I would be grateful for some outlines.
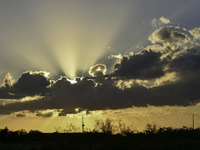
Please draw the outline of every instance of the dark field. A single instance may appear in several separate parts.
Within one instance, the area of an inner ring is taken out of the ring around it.
[[[115,134],[115,135],[108,133],[91,133],[93,132],[85,133],[43,133],[39,131],[33,131],[33,130],[28,133],[24,130],[14,131],[10,131],[6,128],[1,130],[0,135],[0,150],[71,150],[103,150],[101,149],[108,150],[133,150],[131,149],[140,150],[175,150],[195,150],[200,149],[200,129],[192,129],[186,128],[174,129],[170,128],[161,128],[155,131],[150,129],[144,131],[139,133],[133,133],[133,132],[121,134]]]

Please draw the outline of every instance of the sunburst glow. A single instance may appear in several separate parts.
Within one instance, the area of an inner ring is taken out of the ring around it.
[[[6,54],[12,57],[18,57],[11,61],[13,67],[19,70],[45,70],[51,73],[52,76],[66,75],[68,78],[73,79],[76,75],[81,76],[88,71],[90,66],[94,65],[98,59],[107,53],[110,48],[108,49],[109,45],[122,25],[123,21],[127,14],[128,10],[122,11],[127,7],[122,7],[118,9],[112,6],[106,6],[106,4],[100,7],[95,10],[95,16],[89,12],[89,3],[80,2],[80,6],[77,2],[72,2],[68,5],[59,4],[56,2],[51,1],[47,6],[45,2],[41,2],[39,5],[26,6],[31,8],[22,16],[22,20],[26,18],[31,21],[24,25],[15,27],[14,31],[10,30],[9,34],[4,37],[3,42],[5,46],[9,50]],[[113,13],[118,17],[112,18]],[[86,13],[82,14],[83,9]],[[15,34],[11,33],[15,31]],[[20,38],[16,38],[19,36],[20,34]],[[98,19],[94,21],[97,17]],[[12,51],[12,54],[9,52]]]
[[[47,132],[54,132],[56,127],[66,128],[66,124],[74,123],[79,129],[84,118],[85,126],[92,129],[95,119],[103,119],[110,118],[116,120],[122,119],[130,125],[134,120],[138,130],[144,130],[146,123],[156,122],[161,125],[166,125],[178,127],[182,125],[190,126],[190,119],[192,112],[199,118],[200,79],[199,81],[200,67],[200,33],[199,6],[200,2],[184,0],[180,2],[169,0],[155,2],[134,0],[78,0],[37,0],[31,1],[17,0],[3,0],[0,5],[0,128],[7,126],[11,129],[25,128],[26,130],[37,129]]]

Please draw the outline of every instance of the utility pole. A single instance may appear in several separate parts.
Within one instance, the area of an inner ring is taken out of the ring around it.
[[[194,122],[195,124],[194,117],[194,112],[193,115],[193,129],[195,129],[194,126],[195,128]]]
[[[85,127],[84,122],[84,117],[82,115],[82,133],[84,133],[84,125]]]

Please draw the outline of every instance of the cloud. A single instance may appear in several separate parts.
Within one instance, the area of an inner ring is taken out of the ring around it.
[[[165,26],[167,27],[162,27],[157,30],[151,34],[151,37],[150,35],[149,39],[153,44],[158,42],[165,43],[167,42],[172,43],[180,41],[183,41],[188,40],[188,36],[184,33],[182,33],[178,31],[179,27],[173,26]]]
[[[8,99],[17,98],[21,98],[21,96],[15,94],[13,87],[13,86],[15,83],[15,81],[10,74],[11,73],[7,73],[5,76],[5,77],[1,86],[0,87],[0,99]]]
[[[51,94],[43,98],[34,101],[20,102],[15,103],[4,106],[0,106],[0,114],[7,114],[23,110],[28,110],[33,111],[43,109],[64,109],[68,113],[75,113],[74,109],[79,107],[83,109],[94,110],[98,110],[110,108],[110,109],[123,108],[129,107],[137,101],[131,97],[135,94],[139,96],[142,95],[141,89],[147,89],[141,86],[139,90],[135,89],[135,91],[129,90],[128,89],[122,90],[116,87],[112,80],[110,79],[105,80],[102,85],[95,86],[94,81],[86,79],[79,81],[75,84],[72,84],[63,77],[63,78],[57,81],[51,88]]]
[[[9,99],[9,103],[0,106],[0,114],[11,114],[9,113],[25,110],[33,111],[40,110],[55,109],[62,110],[58,112],[59,117],[71,113],[76,113],[74,109],[79,108],[82,110],[93,110],[114,109],[125,108],[135,106],[145,106],[152,105],[156,106],[169,105],[189,105],[198,103],[200,98],[200,82],[199,78],[200,70],[200,47],[198,38],[200,34],[197,29],[191,30],[184,29],[177,25],[173,24],[162,17],[161,21],[165,22],[164,26],[158,28],[150,35],[149,39],[152,44],[137,53],[131,53],[128,55],[113,55],[110,57],[116,59],[115,65],[113,66],[114,72],[106,75],[107,69],[105,64],[97,64],[89,68],[90,77],[75,78],[76,82],[72,83],[65,75],[56,80],[50,80],[47,72],[43,71],[35,72],[30,71],[22,73],[22,74],[18,81],[14,82],[10,74],[6,75],[3,83],[0,89],[0,98],[5,100],[2,102],[6,103],[6,99]],[[52,116],[51,112],[43,113],[39,112],[36,116]],[[25,100],[26,97],[33,98],[32,100]],[[14,103],[10,103],[11,99],[15,99]]]
[[[159,78],[156,78],[155,82],[154,80],[154,85],[152,86],[162,86],[173,83],[173,82],[177,82],[179,79],[180,81],[179,74],[175,72],[169,72],[171,73],[167,73],[163,76]]]
[[[182,53],[184,53],[191,49],[195,47],[195,43],[198,43],[194,41],[193,42],[191,35],[188,30],[187,31],[184,27],[183,29],[180,27],[176,25],[169,25],[171,26],[167,26],[161,27],[155,31],[149,36],[148,40],[153,43],[151,44],[153,45],[148,46],[148,48],[154,48],[161,52],[162,54],[162,59],[164,58],[169,60],[174,59]]]
[[[102,83],[105,79],[105,77],[104,77],[106,74],[107,70],[106,65],[102,64],[97,64],[91,67],[90,68],[89,72],[88,73],[94,78],[92,80],[94,81],[96,85],[101,84],[102,84]]]
[[[5,77],[1,86],[2,87],[4,87],[8,88],[12,87],[15,82],[15,81],[12,77],[10,73],[7,73]]]
[[[163,26],[167,24],[170,24],[171,23],[169,19],[164,17],[162,17],[158,19],[156,18],[154,18],[151,23],[152,27],[158,28],[159,27]]]
[[[65,115],[70,114],[68,111],[68,110],[63,109],[59,112],[58,116],[67,116]]]
[[[40,112],[36,114],[36,116],[41,117],[52,117],[53,115],[53,113],[52,112],[42,113],[41,114]]]
[[[191,30],[189,30],[189,31],[193,37],[197,40],[200,40],[200,28],[197,27]]]
[[[29,71],[22,73],[21,77],[15,82],[10,74],[11,73],[6,74],[6,75],[3,82],[1,87],[0,88],[0,98],[9,99],[20,99],[28,96],[41,95],[41,96],[44,95],[48,94],[49,90],[49,87],[51,83],[51,81],[48,77],[49,72],[48,74],[46,71],[38,71],[34,72],[32,71]]]
[[[94,77],[100,77],[106,74],[107,70],[105,65],[103,64],[97,64],[95,65],[91,67],[90,66],[89,74]]]
[[[160,59],[160,58],[162,54],[159,52],[158,52],[151,50],[145,50],[145,49],[140,52],[129,56],[125,56],[120,59],[120,61],[116,63],[114,67],[115,69],[114,76],[127,77],[135,79],[151,79],[159,77],[164,75],[164,71],[163,71],[165,63],[166,63],[165,61]]]
[[[26,115],[21,113],[17,114],[16,113],[16,117],[26,117]]]
[[[34,95],[39,93],[41,94],[45,94],[46,92],[47,87],[50,85],[50,80],[48,78],[48,73],[44,71],[40,71],[36,72],[28,71],[29,72],[24,72],[19,79],[14,85],[14,88],[18,90],[20,92],[25,93],[30,95]]]

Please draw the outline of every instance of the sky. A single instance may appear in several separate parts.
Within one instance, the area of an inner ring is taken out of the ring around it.
[[[86,126],[91,129],[95,120],[108,118],[122,120],[129,125],[133,124],[139,130],[144,130],[146,123],[154,123],[160,126],[171,126],[175,127],[192,126],[192,114],[195,113],[195,126],[198,127],[200,123],[199,93],[200,87],[199,75],[200,71],[200,31],[199,8],[200,2],[196,0],[170,0],[166,1],[154,0],[149,1],[141,0],[72,0],[60,0],[56,1],[50,0],[39,1],[11,0],[2,0],[0,4],[0,122],[0,129],[6,126],[15,130],[23,128],[27,130],[36,129],[46,132],[53,132],[58,127],[65,128],[66,124],[71,122],[80,127],[82,115],[86,120]]]

